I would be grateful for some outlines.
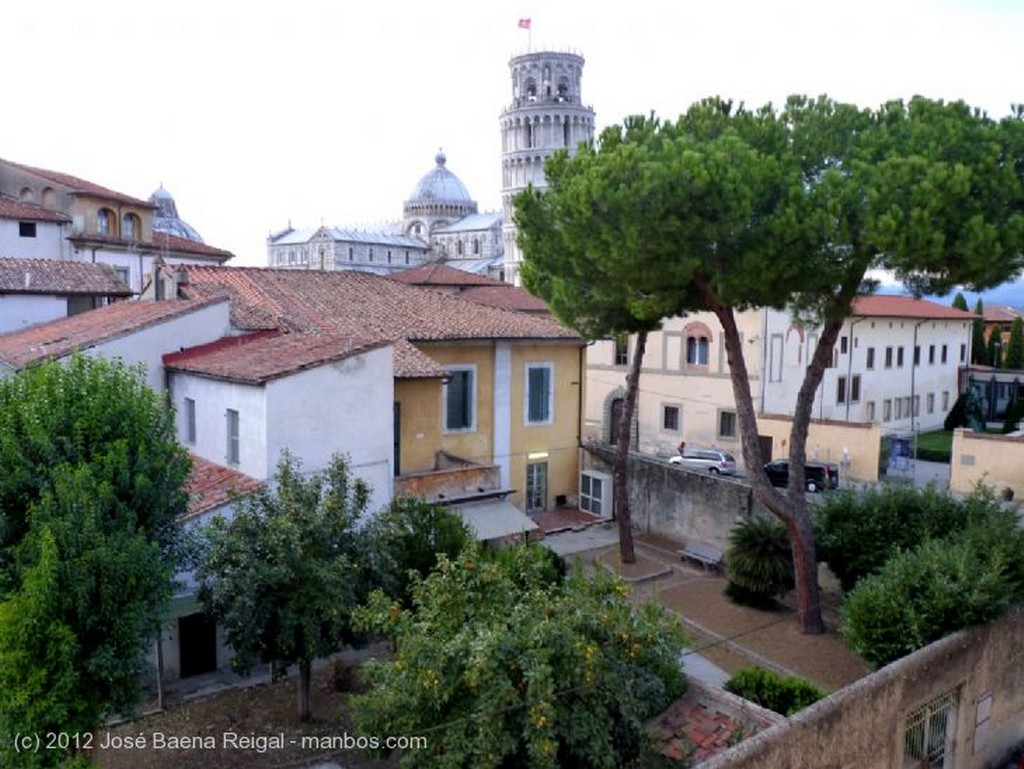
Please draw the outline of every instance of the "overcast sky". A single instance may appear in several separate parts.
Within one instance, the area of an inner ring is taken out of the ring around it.
[[[512,100],[508,58],[528,49],[574,50],[585,57],[583,99],[595,109],[599,128],[640,112],[672,119],[701,97],[719,95],[752,105],[782,102],[789,93],[827,94],[868,107],[919,93],[933,98],[962,99],[999,118],[1024,97],[1024,1],[1020,0],[710,0],[634,0],[612,4],[587,0],[435,0],[431,2],[304,0],[271,3],[206,0],[107,0],[31,3],[8,0],[0,5],[5,76],[0,138],[0,157],[75,175],[144,199],[162,182],[175,198],[180,213],[210,244],[235,252],[235,264],[264,265],[267,232],[286,226],[363,225],[400,218],[402,204],[443,146],[449,164],[484,210],[500,209],[500,112]],[[525,16],[533,20],[529,34],[516,25]]]

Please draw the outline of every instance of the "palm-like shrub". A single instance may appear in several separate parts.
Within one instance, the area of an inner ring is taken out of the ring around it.
[[[769,609],[794,586],[794,576],[791,549],[787,531],[783,524],[771,518],[759,516],[739,521],[731,530],[725,559],[729,581],[725,591],[727,596],[738,603]]]

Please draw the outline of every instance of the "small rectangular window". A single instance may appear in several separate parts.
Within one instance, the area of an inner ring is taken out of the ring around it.
[[[860,389],[861,379],[860,375],[853,375],[851,379],[850,388],[850,403],[858,403],[860,400]]]
[[[894,401],[895,409],[895,413],[894,415],[896,420],[899,420],[903,418],[903,402],[901,398],[895,398]]]
[[[848,337],[843,335],[840,339],[840,353],[845,355],[848,351]]]
[[[926,409],[928,414],[934,413],[935,401],[935,397],[934,393],[928,393],[926,397]]]
[[[870,401],[865,404],[865,417],[866,421],[871,422],[875,421],[875,401]]]
[[[450,369],[444,387],[445,411],[445,429],[450,431],[465,430],[471,430],[474,426],[474,414],[475,392],[474,368],[462,368]]]
[[[912,414],[915,418],[920,415],[920,395],[914,395],[912,403]]]
[[[667,431],[678,432],[680,428],[680,410],[678,406],[664,406],[663,411],[663,429]]]
[[[943,344],[941,348],[941,363],[946,364],[947,362],[948,344]]]
[[[892,417],[892,399],[885,399],[883,402],[883,421],[886,422],[891,421]]]
[[[966,344],[961,343],[960,346],[960,352],[959,359],[961,363],[966,362]]]
[[[920,366],[921,354],[921,349],[919,345],[915,345],[913,353],[913,366]]]
[[[196,423],[195,400],[192,398],[185,397],[184,402],[185,442],[194,445],[196,442]]]
[[[735,412],[727,411],[719,411],[719,437],[726,438],[735,438],[737,433],[736,428],[736,416]]]
[[[935,345],[929,345],[929,365],[934,365],[935,361]]]
[[[526,424],[550,423],[552,419],[553,399],[553,388],[552,363],[532,364],[527,366],[526,377]]]
[[[240,458],[239,412],[233,409],[228,409],[226,413],[227,433],[227,463],[234,465],[239,464]]]
[[[875,351],[874,347],[868,347],[866,350],[866,368],[870,370],[874,369],[875,363]]]
[[[618,334],[614,337],[614,365],[619,366],[623,366],[628,365],[628,335],[624,333]]]
[[[37,226],[36,222],[29,222],[23,221],[19,223],[19,237],[28,238],[36,238],[37,236],[36,228]]]
[[[942,393],[941,408],[943,412],[948,412],[949,408],[949,391],[943,391]]]
[[[838,377],[837,382],[836,400],[837,404],[842,404],[846,402],[846,387],[847,381],[845,376],[841,377]]]
[[[885,368],[892,368],[893,362],[893,348],[890,346],[885,348]]]
[[[901,346],[897,348],[897,367],[903,367],[904,363],[904,348],[905,347]]]

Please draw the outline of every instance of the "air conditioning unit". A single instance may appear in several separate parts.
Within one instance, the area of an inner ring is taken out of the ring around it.
[[[609,474],[592,470],[586,470],[580,472],[579,495],[579,508],[584,511],[607,518],[612,517],[612,478]]]

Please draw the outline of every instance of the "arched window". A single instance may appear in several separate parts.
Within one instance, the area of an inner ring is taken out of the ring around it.
[[[123,240],[137,240],[141,235],[141,229],[139,217],[132,213],[125,213],[122,218],[122,224],[121,235]]]
[[[526,82],[526,86],[525,90],[527,99],[530,101],[535,101],[537,96],[537,86],[536,81],[532,78],[528,78]]]
[[[478,238],[473,238],[473,255],[479,255],[480,251],[480,246]]]
[[[685,353],[685,361],[687,365],[708,365],[709,359],[710,340],[712,336],[711,329],[704,323],[700,321],[693,321],[686,324],[683,331],[686,336]]]
[[[113,218],[113,214],[109,209],[101,208],[97,213],[97,230],[100,235],[109,235],[111,230],[111,223]]]
[[[56,191],[50,187],[43,188],[42,197],[42,203],[45,208],[56,208],[57,202]]]
[[[23,187],[20,191],[19,196],[20,200],[28,202],[32,201],[34,197],[32,190],[28,187]]]
[[[686,363],[692,365],[708,365],[709,353],[709,341],[707,337],[702,336],[698,337],[692,336],[687,336],[686,341]]]
[[[459,239],[456,243],[456,252],[457,256],[463,256],[463,242]]]

